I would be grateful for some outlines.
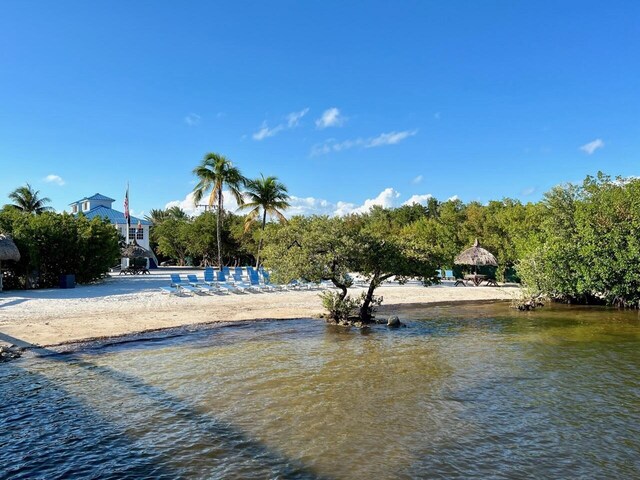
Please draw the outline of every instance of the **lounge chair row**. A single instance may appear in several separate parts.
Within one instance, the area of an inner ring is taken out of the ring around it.
[[[270,292],[280,290],[287,290],[310,289],[318,287],[318,285],[300,281],[294,281],[285,286],[276,285],[271,283],[269,273],[265,270],[257,271],[253,269],[248,269],[247,282],[241,272],[236,271],[232,276],[227,277],[224,270],[214,271],[211,267],[204,270],[204,277],[201,281],[195,274],[188,274],[185,282],[179,274],[171,274],[171,286],[159,287],[163,293],[174,294],[186,293],[197,294],[223,293]]]

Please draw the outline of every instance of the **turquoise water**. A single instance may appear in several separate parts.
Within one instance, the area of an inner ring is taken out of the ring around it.
[[[400,315],[409,327],[391,331],[380,325],[367,332],[332,327],[316,320],[264,322],[218,328],[167,338],[87,349],[72,354],[25,358],[0,366],[0,478],[554,478],[631,478],[640,476],[640,320],[637,313],[590,308],[547,307],[534,313],[516,313],[503,304],[473,305],[406,309]]]

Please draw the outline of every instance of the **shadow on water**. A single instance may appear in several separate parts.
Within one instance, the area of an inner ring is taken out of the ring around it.
[[[32,345],[1,333],[0,339],[29,349],[37,357],[4,364],[0,373],[0,391],[8,401],[0,402],[0,429],[4,432],[0,439],[0,478],[88,478],[175,478],[184,477],[223,478],[284,478],[317,479],[322,478],[299,462],[290,460],[230,425],[200,411],[193,405],[155,386],[147,384],[136,377],[107,367],[97,365],[72,352],[60,353]],[[83,383],[84,392],[100,389],[99,381],[106,381],[108,389],[124,390],[138,397],[130,400],[146,407],[149,423],[118,428],[117,424],[96,411],[76,393],[57,380],[71,376],[76,383]],[[56,368],[53,377],[48,375],[46,366],[35,372],[21,365],[25,361],[67,365],[63,372]],[[167,438],[175,440],[171,445],[166,445]],[[162,418],[154,422],[156,413]]]

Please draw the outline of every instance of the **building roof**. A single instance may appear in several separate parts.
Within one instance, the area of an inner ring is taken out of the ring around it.
[[[77,201],[71,203],[70,205],[74,205],[74,204],[82,202],[86,200],[106,201],[115,202],[115,200],[98,193],[97,193],[92,196],[88,197],[85,197]]]
[[[108,219],[113,224],[119,224],[123,225],[127,223],[124,213],[115,210],[104,206],[97,206],[86,212],[82,212],[87,218],[92,219],[96,217],[100,217]],[[150,221],[131,216],[131,225],[136,226],[139,222],[143,225],[152,225]]]

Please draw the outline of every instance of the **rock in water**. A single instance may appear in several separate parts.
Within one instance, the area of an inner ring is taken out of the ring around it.
[[[401,326],[401,323],[398,317],[399,316],[391,316],[388,318],[387,325],[387,326],[392,327],[397,327]]]

